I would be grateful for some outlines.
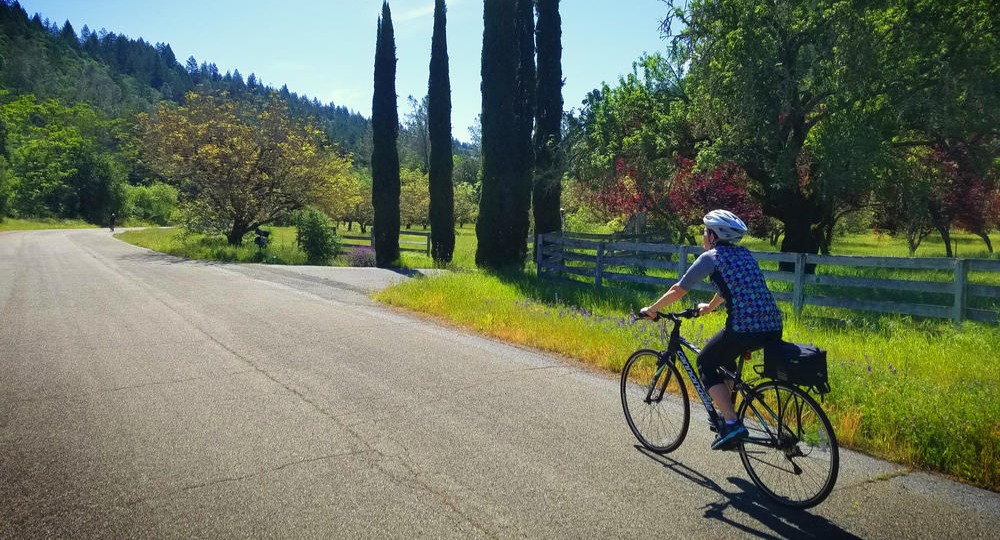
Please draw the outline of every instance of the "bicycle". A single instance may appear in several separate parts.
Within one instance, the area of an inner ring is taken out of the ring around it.
[[[761,376],[745,382],[741,375],[749,352],[740,357],[736,371],[719,368],[726,377],[734,381],[732,394],[737,413],[749,432],[749,436],[731,448],[739,452],[742,463],[754,484],[772,499],[785,506],[804,509],[820,504],[832,491],[839,472],[839,450],[831,424],[819,404],[800,387],[783,381],[767,380],[752,386]],[[710,429],[716,432],[722,419],[688,359],[685,348],[696,355],[701,351],[680,335],[681,320],[698,317],[698,308],[692,308],[676,313],[658,313],[655,319],[674,322],[668,340],[666,322],[660,323],[661,339],[667,343],[665,350],[641,349],[632,354],[623,367],[621,379],[621,398],[626,419],[631,430],[644,447],[658,454],[670,453],[681,445],[689,429],[690,407],[687,389],[676,364],[680,363],[707,411]],[[763,374],[762,366],[753,366],[758,375]],[[669,393],[676,394],[679,399],[665,399]]]

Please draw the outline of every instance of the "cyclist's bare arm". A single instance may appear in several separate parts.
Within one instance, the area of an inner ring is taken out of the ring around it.
[[[700,315],[704,315],[714,311],[717,307],[725,302],[724,298],[716,293],[709,303],[702,303],[698,304],[699,312]]]
[[[651,305],[641,309],[640,312],[648,318],[654,318],[656,313],[665,307],[675,302],[685,296],[687,291],[679,286],[679,284],[674,284],[667,292]]]

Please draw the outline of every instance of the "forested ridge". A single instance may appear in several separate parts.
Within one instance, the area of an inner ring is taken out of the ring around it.
[[[0,42],[3,46],[3,62],[0,66],[0,84],[13,94],[33,94],[39,99],[56,99],[66,104],[87,103],[112,118],[123,118],[132,113],[149,110],[161,99],[180,103],[186,93],[195,89],[207,92],[227,92],[232,95],[253,94],[264,96],[275,90],[252,73],[245,77],[238,69],[222,74],[215,64],[190,57],[183,61],[177,58],[169,44],[145,42],[141,37],[135,39],[103,29],[93,30],[84,25],[78,33],[69,20],[60,25],[36,13],[31,18],[17,2],[4,1],[0,5]],[[317,99],[298,95],[283,85],[278,90],[296,114],[313,118],[321,125],[331,141],[338,143],[345,151],[356,152],[360,149],[368,122],[366,118],[346,107],[320,103]]]
[[[369,119],[347,108],[296,93],[283,84],[278,89],[253,74],[245,75],[237,69],[223,74],[213,62],[177,58],[168,43],[152,43],[104,29],[75,28],[70,20],[59,24],[40,14],[29,15],[17,1],[0,0],[0,220],[5,216],[33,218],[80,218],[103,225],[113,211],[148,222],[167,222],[180,188],[181,201],[187,187],[166,181],[141,151],[140,118],[173,108],[186,109],[193,96],[212,96],[217,102],[256,103],[257,114],[273,100],[284,104],[284,113],[295,123],[314,128],[323,136],[316,143],[351,163],[357,191],[363,192],[371,155],[371,128]],[[404,128],[401,158],[407,166],[424,170],[420,119],[426,124],[426,103],[411,99],[412,112]],[[468,157],[477,153],[468,145],[455,141],[456,155]],[[328,209],[333,218],[352,219],[349,215],[336,215]]]

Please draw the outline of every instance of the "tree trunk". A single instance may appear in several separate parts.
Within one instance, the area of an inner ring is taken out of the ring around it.
[[[992,254],[994,252],[993,249],[990,238],[988,234],[984,232],[974,232],[978,236],[983,240],[987,247],[988,253]]]
[[[234,223],[233,227],[227,235],[227,243],[231,246],[238,246],[242,244],[243,238],[250,229],[248,225],[239,223]]]
[[[950,231],[946,228],[937,227],[939,233],[944,243],[946,250],[946,257],[950,258],[954,257],[951,241],[950,235]]]
[[[805,211],[786,218],[784,222],[784,237],[781,243],[781,252],[788,253],[818,254],[820,246],[812,230],[812,224]],[[796,268],[793,262],[780,262],[779,267],[780,271],[792,272]],[[815,264],[808,264],[805,269],[806,273],[811,274],[815,273]]]

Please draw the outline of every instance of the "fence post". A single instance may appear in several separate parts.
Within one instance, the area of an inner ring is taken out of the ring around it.
[[[603,263],[605,247],[605,242],[600,242],[598,246],[597,252],[595,272],[595,288],[600,289],[602,285]]]
[[[967,278],[969,263],[969,259],[955,259],[955,275],[954,302],[952,316],[955,323],[960,323],[964,318],[967,300]]]
[[[429,234],[426,237],[426,254],[429,258],[431,255],[431,234],[427,233]]]
[[[678,280],[683,276],[687,269],[688,248],[692,246],[684,245],[679,245],[678,275]]]
[[[795,270],[793,290],[792,296],[793,300],[793,311],[796,317],[802,314],[804,303],[804,287],[806,262],[807,256],[803,253],[797,253],[795,259]]]
[[[542,267],[543,257],[543,239],[545,235],[541,234],[536,235],[535,244],[536,271],[536,275],[540,277],[543,271],[543,265]]]

